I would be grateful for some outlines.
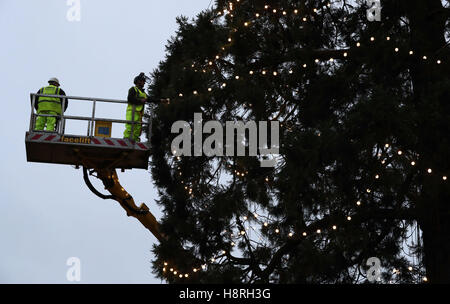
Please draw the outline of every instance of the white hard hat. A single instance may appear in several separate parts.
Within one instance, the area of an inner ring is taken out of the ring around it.
[[[50,82],[54,82],[58,84],[60,84],[59,80],[55,77],[53,77],[48,80],[49,84]]]

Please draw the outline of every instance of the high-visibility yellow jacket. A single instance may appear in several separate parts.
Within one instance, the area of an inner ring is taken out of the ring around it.
[[[147,94],[143,91],[138,88],[139,87],[134,86],[129,90],[128,99],[128,103],[127,112],[132,112],[134,106],[136,112],[142,112],[144,108],[144,105],[137,99],[141,99],[143,98],[147,100],[148,98]]]
[[[36,102],[37,104],[37,110],[39,114],[42,111],[52,111],[58,113],[56,114],[61,114],[62,110],[62,98],[50,97],[39,97]],[[64,91],[58,87],[53,85],[49,85],[40,89],[37,94],[48,95],[65,95]],[[66,109],[67,107],[67,101],[65,107]]]

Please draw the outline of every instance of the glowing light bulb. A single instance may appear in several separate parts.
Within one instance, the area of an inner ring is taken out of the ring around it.
[[[348,56],[348,53],[346,52],[344,52],[343,56],[346,57]]]
[[[376,39],[373,37],[371,37],[370,40],[373,41]]]
[[[331,228],[334,230],[338,229],[337,228],[337,226],[335,225]]]
[[[358,47],[362,46],[361,45],[359,41],[356,45]]]
[[[320,228],[319,230],[318,228],[317,233],[320,234],[321,232]]]
[[[412,50],[408,53],[411,55],[415,54],[414,53]]]
[[[412,166],[415,166],[416,163],[413,161],[411,163]]]
[[[396,48],[394,49],[396,53],[397,52],[399,51],[399,48]]]
[[[377,174],[375,177],[375,179],[379,179],[379,175]]]
[[[279,229],[277,229],[274,231],[278,234],[280,232]]]
[[[304,231],[302,235],[306,237],[307,235],[306,231],[305,233]]]
[[[432,173],[432,169],[430,168],[426,171],[430,174]]]
[[[287,235],[290,237],[294,236],[293,235],[293,233],[291,232]]]
[[[398,152],[398,155],[402,155],[403,153],[400,149]]]
[[[442,178],[445,182],[447,180],[447,176],[443,176],[443,178]]]
[[[361,201],[357,201],[357,203],[356,203],[359,207],[361,205]]]
[[[437,64],[441,64],[441,60],[437,60]]]
[[[352,219],[351,216],[348,216],[347,219],[348,221],[352,221],[350,220]]]

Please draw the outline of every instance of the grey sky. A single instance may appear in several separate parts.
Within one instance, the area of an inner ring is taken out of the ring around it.
[[[93,195],[84,184],[81,171],[69,166],[26,163],[24,136],[28,128],[30,111],[29,93],[37,91],[51,77],[58,77],[62,87],[68,95],[124,99],[135,75],[153,70],[164,57],[166,42],[176,31],[175,17],[182,14],[191,17],[209,6],[210,0],[176,1],[137,0],[119,1],[95,0],[81,0],[81,22],[70,22],[65,18],[69,7],[64,0],[0,0],[0,76],[3,115],[0,124],[2,147],[0,185],[0,283],[66,283],[66,260],[73,256],[81,259],[81,283],[161,283],[151,273],[152,245],[156,240],[136,219],[127,217],[124,210],[114,201],[104,201]],[[133,170],[118,174],[121,182],[138,203],[145,202],[159,219],[160,213],[154,202],[158,195],[152,185],[151,175],[146,170]],[[124,119],[125,106],[112,109],[101,107],[100,115]],[[88,109],[83,105],[76,105],[71,102],[67,114],[83,114]],[[75,124],[68,126],[69,131],[85,133],[84,126]],[[113,135],[120,137],[124,126],[114,125]]]

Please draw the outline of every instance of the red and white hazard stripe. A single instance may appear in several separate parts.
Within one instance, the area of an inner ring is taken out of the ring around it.
[[[39,142],[59,142],[60,140],[60,136],[55,134],[39,133],[28,133],[27,136],[26,140],[28,141]]]
[[[102,137],[91,137],[91,144],[107,146],[111,147],[124,148],[132,148],[140,150],[147,150],[149,149],[148,144],[144,143],[139,143],[141,142],[134,143],[128,139],[105,138]]]
[[[83,142],[77,143],[72,143],[65,142],[61,140],[61,136],[56,134],[43,133],[39,132],[35,132],[31,133],[27,133],[26,137],[26,141],[30,142],[51,143],[56,143],[78,145],[76,144],[85,145],[92,145],[109,147],[114,148],[134,149],[139,150],[149,150],[149,143],[133,142],[128,139],[107,138],[99,137],[68,136],[63,136],[66,138],[90,139],[90,143]]]

